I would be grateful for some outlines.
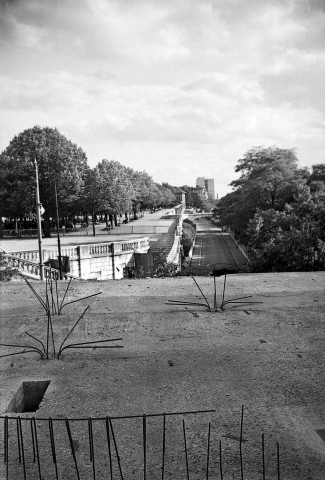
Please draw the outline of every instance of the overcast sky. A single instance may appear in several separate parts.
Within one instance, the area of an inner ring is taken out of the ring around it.
[[[301,166],[310,166],[315,163],[325,163],[325,0],[19,0],[0,0],[0,151],[6,148],[12,138],[25,129],[35,125],[54,127],[85,151],[90,165],[94,166],[104,158],[116,160],[137,170],[145,170],[159,183],[166,181],[174,185],[195,185],[196,176],[214,178],[219,197],[231,190],[228,185],[236,176],[233,170],[238,160],[250,147],[260,145],[295,149]]]

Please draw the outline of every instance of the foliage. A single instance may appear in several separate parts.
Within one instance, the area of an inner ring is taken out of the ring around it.
[[[191,208],[201,209],[204,208],[204,203],[201,197],[197,192],[197,188],[191,187],[187,185],[183,185],[185,186],[179,187],[186,192],[186,205]]]
[[[183,222],[182,233],[182,243],[184,256],[186,257],[188,256],[194,242],[196,234],[196,227],[194,223],[190,220],[186,218]]]
[[[3,179],[5,187],[4,210],[12,215],[22,215],[33,210],[35,203],[35,160],[38,166],[39,189],[41,202],[45,210],[44,217],[47,221],[50,216],[55,216],[55,181],[57,186],[59,204],[61,214],[71,210],[81,191],[87,166],[86,154],[78,147],[59,133],[57,129],[35,127],[24,131],[13,139],[0,157],[0,164],[5,173]]]
[[[133,211],[135,216],[139,210],[148,209],[152,210],[161,207],[169,207],[175,203],[176,198],[173,192],[173,188],[167,184],[159,185],[145,172],[135,171],[122,165],[116,161],[103,159],[93,170],[88,167],[85,153],[78,147],[59,133],[57,129],[36,126],[22,132],[11,141],[9,145],[0,155],[0,164],[2,175],[2,181],[0,185],[0,236],[2,231],[2,217],[33,216],[35,211],[35,168],[34,159],[37,163],[40,195],[40,200],[45,210],[44,217],[44,223],[45,235],[49,237],[50,231],[49,225],[50,217],[56,217],[55,200],[55,183],[57,187],[59,210],[60,215],[70,215],[75,212],[91,212],[93,216],[100,213],[116,215]]]
[[[241,242],[246,243],[248,239],[246,232],[249,220],[253,217],[257,209],[263,210],[272,209],[280,211],[284,208],[285,204],[293,201],[295,192],[308,181],[308,173],[304,170],[298,169],[296,156],[293,150],[282,149],[275,147],[254,147],[247,152],[242,159],[239,159],[235,171],[240,173],[240,178],[230,183],[235,190],[221,199],[218,205],[218,213],[223,224],[231,228],[235,233]]]
[[[165,253],[162,251],[157,254],[155,258],[154,266],[149,271],[145,271],[143,266],[140,266],[140,268],[134,270],[134,278],[138,278],[136,279],[151,277],[151,278],[160,277],[170,277],[175,276],[178,274],[177,270],[177,266],[171,263],[168,263]]]
[[[250,222],[248,230],[249,238],[248,245],[251,271],[255,272],[276,271],[298,271],[321,270],[325,269],[324,213],[325,198],[316,198],[311,195],[309,187],[303,187],[292,204],[286,206],[282,212],[271,209],[264,211],[258,211]]]
[[[2,282],[6,281],[10,281],[17,273],[18,270],[16,268],[8,266],[5,258],[3,252],[0,252],[0,281]]]

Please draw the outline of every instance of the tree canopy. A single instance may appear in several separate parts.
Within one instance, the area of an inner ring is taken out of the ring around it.
[[[37,161],[40,196],[45,211],[44,216],[45,222],[51,216],[55,216],[55,184],[56,182],[61,213],[68,212],[78,198],[83,186],[85,174],[87,170],[87,161],[86,154],[76,145],[61,135],[57,129],[36,127],[24,131],[13,139],[0,157],[0,163],[5,169],[5,174],[3,180],[5,187],[5,211],[15,215],[21,215],[32,210],[35,204],[35,170],[34,161]]]
[[[89,212],[94,216],[100,213],[115,215],[133,211],[135,216],[139,210],[172,205],[175,200],[175,196],[171,188],[155,183],[148,173],[138,171],[125,167],[117,161],[103,159],[93,170],[88,166],[86,155],[82,149],[62,135],[57,129],[35,126],[15,136],[8,146],[0,155],[0,165],[2,173],[2,181],[0,185],[0,229],[2,225],[1,217],[18,217],[28,215],[35,210],[35,160],[38,166],[38,171],[40,198],[45,211],[44,216],[44,230],[46,235],[50,235],[49,220],[56,215],[55,204],[55,183],[57,188],[60,215],[70,215],[74,212]]]
[[[274,147],[253,147],[239,160],[235,170],[240,173],[240,177],[231,183],[234,190],[219,201],[217,212],[223,224],[231,228],[239,241],[246,244],[248,248],[251,268],[254,271],[274,271],[320,269],[325,268],[324,257],[325,225],[324,219],[325,199],[325,164],[313,165],[311,174],[305,169],[298,168],[298,162],[294,150],[287,150]]]

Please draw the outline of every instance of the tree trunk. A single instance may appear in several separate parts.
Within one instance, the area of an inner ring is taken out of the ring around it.
[[[112,214],[110,212],[109,217],[109,222],[112,228],[114,227],[114,219]]]
[[[43,216],[44,218],[44,237],[46,238],[50,238],[51,229],[50,227],[50,223],[49,214],[45,211]]]
[[[118,226],[117,215],[118,214],[114,214],[114,221],[116,228]]]

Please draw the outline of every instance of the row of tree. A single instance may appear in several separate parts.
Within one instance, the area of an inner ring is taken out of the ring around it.
[[[50,236],[50,219],[56,216],[55,203],[55,184],[57,188],[60,216],[69,217],[82,213],[87,218],[91,213],[94,226],[96,214],[105,214],[107,222],[116,223],[118,214],[133,212],[135,217],[142,209],[154,209],[160,207],[168,207],[175,204],[176,199],[172,186],[156,184],[148,174],[125,167],[116,161],[102,160],[94,169],[88,166],[85,152],[54,129],[35,126],[22,132],[11,141],[9,145],[0,155],[0,164],[2,180],[0,186],[0,236],[3,226],[2,218],[22,218],[33,215],[35,211],[35,160],[38,164],[40,197],[44,210],[44,235]]]
[[[232,182],[233,191],[221,199],[218,204],[217,213],[222,224],[230,228],[241,243],[247,245],[251,271],[280,271],[325,270],[325,164],[314,164],[311,170],[298,167],[298,161],[294,150],[288,150],[275,147],[256,147],[249,150],[238,163],[235,169],[241,176]]]

